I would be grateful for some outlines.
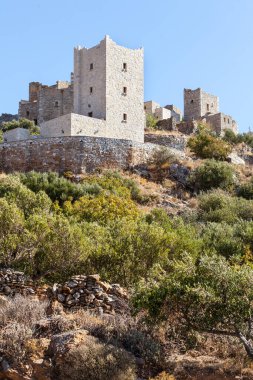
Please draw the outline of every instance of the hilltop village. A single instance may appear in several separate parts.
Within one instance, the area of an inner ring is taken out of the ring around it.
[[[31,136],[28,129],[16,128],[4,132],[3,144],[0,144],[0,153],[2,157],[2,165],[1,169],[8,172],[18,170],[55,170],[59,172],[70,169],[74,171],[92,170],[93,166],[99,164],[105,166],[117,162],[120,167],[125,167],[133,160],[137,162],[145,156],[150,155],[155,148],[154,144],[163,145],[158,136],[154,139],[150,134],[145,134],[146,118],[151,117],[156,121],[159,128],[172,133],[172,142],[165,142],[168,147],[176,148],[174,132],[187,135],[191,134],[196,128],[196,122],[202,121],[210,125],[217,135],[222,135],[227,128],[237,134],[237,125],[231,116],[219,111],[219,97],[204,92],[201,88],[194,90],[184,89],[184,114],[177,106],[170,104],[163,107],[153,100],[144,102],[144,57],[142,48],[133,50],[118,45],[107,35],[99,44],[89,49],[78,46],[74,50],[74,68],[70,81],[57,81],[55,85],[48,86],[38,82],[30,82],[29,87],[29,100],[20,100],[18,115],[3,114],[0,118],[0,123],[16,119],[28,119],[40,127],[40,134]],[[4,158],[7,153],[9,159],[5,162]]]

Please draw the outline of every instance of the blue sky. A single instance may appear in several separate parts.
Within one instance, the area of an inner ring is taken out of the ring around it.
[[[195,88],[199,87],[220,97],[220,110],[231,115],[239,122],[240,131],[247,131],[249,127],[253,128],[253,0],[140,0],[4,0],[0,0],[0,46],[1,50],[0,69],[1,75],[0,98],[0,112],[16,113],[18,108],[18,100],[28,98],[28,82],[39,81],[45,84],[54,84],[56,80],[69,79],[73,64],[73,47],[79,44],[88,47],[95,45],[107,34],[118,43],[131,48],[145,47],[145,100],[154,100],[163,105],[173,103],[183,109],[183,88]]]

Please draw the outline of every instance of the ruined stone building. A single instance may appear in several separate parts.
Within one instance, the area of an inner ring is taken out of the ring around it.
[[[35,124],[40,124],[44,122],[72,112],[73,112],[73,83],[64,81],[57,81],[55,85],[50,86],[44,85],[38,82],[31,82],[29,85],[29,100],[21,100],[19,104],[19,118],[26,118],[35,122]]]
[[[92,136],[125,139],[142,142],[144,141],[144,127],[145,119],[143,107],[144,97],[143,48],[132,50],[118,45],[107,36],[97,45],[89,49],[78,47],[74,49],[74,70],[71,82],[58,82],[52,86],[46,86],[36,82],[29,83],[29,101],[22,100],[19,105],[19,117],[24,117],[34,121],[41,126],[41,137],[82,136]]]
[[[225,129],[230,129],[237,133],[237,124],[230,115],[227,115],[219,111],[219,97],[209,94],[205,92],[200,88],[194,90],[188,89],[184,89],[184,121],[197,120],[201,120],[205,121],[210,124],[219,135],[223,134]]]
[[[164,107],[160,106],[161,105],[154,101],[147,101],[145,102],[144,103],[144,108],[146,115],[151,115],[155,117],[159,121],[168,119],[172,117],[175,118],[175,121],[178,122],[181,120],[182,116],[180,109],[173,105],[168,105]]]

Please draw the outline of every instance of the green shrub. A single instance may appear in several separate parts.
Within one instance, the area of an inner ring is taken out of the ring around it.
[[[3,122],[2,125],[2,131],[4,132],[12,130],[17,128],[21,128],[29,130],[29,132],[33,135],[37,135],[41,132],[40,131],[39,127],[35,125],[33,121],[23,118],[22,118],[18,120],[14,120],[7,122]]]
[[[240,185],[236,190],[236,192],[237,196],[242,197],[246,199],[252,200],[253,198],[253,179],[251,178],[252,179],[248,182]]]
[[[189,179],[189,184],[197,191],[205,191],[209,190],[213,188],[220,188],[228,190],[232,187],[235,181],[235,174],[232,168],[228,163],[224,162],[218,162],[215,160],[208,160],[192,172]]]
[[[151,114],[147,114],[146,119],[146,128],[149,130],[155,130],[157,126],[158,120],[159,119],[157,119],[152,115]]]
[[[215,136],[205,129],[203,129],[195,136],[191,137],[188,141],[188,146],[192,152],[196,154],[197,157],[205,159],[215,159],[220,161],[224,161],[232,150],[231,145],[224,141],[219,138],[215,137]]]
[[[253,201],[241,198],[233,197],[219,190],[216,190],[202,195],[198,197],[199,202],[198,209],[198,220],[206,222],[216,222],[218,223],[225,222],[229,224],[233,224],[241,220],[245,220],[250,221],[253,219]]]
[[[52,201],[57,201],[61,204],[68,199],[75,200],[86,194],[99,194],[101,188],[96,183],[92,184],[77,184],[72,182],[64,177],[60,177],[57,173],[52,172],[44,173],[30,172],[20,174],[21,182],[31,190],[36,193],[42,190],[49,196]]]

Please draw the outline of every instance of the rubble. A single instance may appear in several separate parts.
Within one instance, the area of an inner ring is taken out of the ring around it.
[[[100,281],[99,275],[76,275],[78,276],[73,276],[64,284],[54,284],[53,289],[52,287],[53,298],[63,305],[66,308],[80,307],[86,310],[93,311],[100,315],[105,314],[109,314],[113,315],[116,313],[118,314],[129,313],[128,298],[127,292],[117,284],[110,284]]]
[[[108,314],[112,315],[117,314],[129,314],[128,295],[126,290],[121,288],[119,284],[109,284],[100,280],[100,276],[96,274],[92,275],[79,275],[73,276],[63,284],[55,284],[51,287],[43,287],[39,286],[22,272],[17,271],[10,269],[2,269],[0,272],[0,295],[9,296],[13,296],[16,294],[37,296],[40,298],[48,298],[52,303],[56,301],[66,309],[81,308],[94,312],[99,315]]]

